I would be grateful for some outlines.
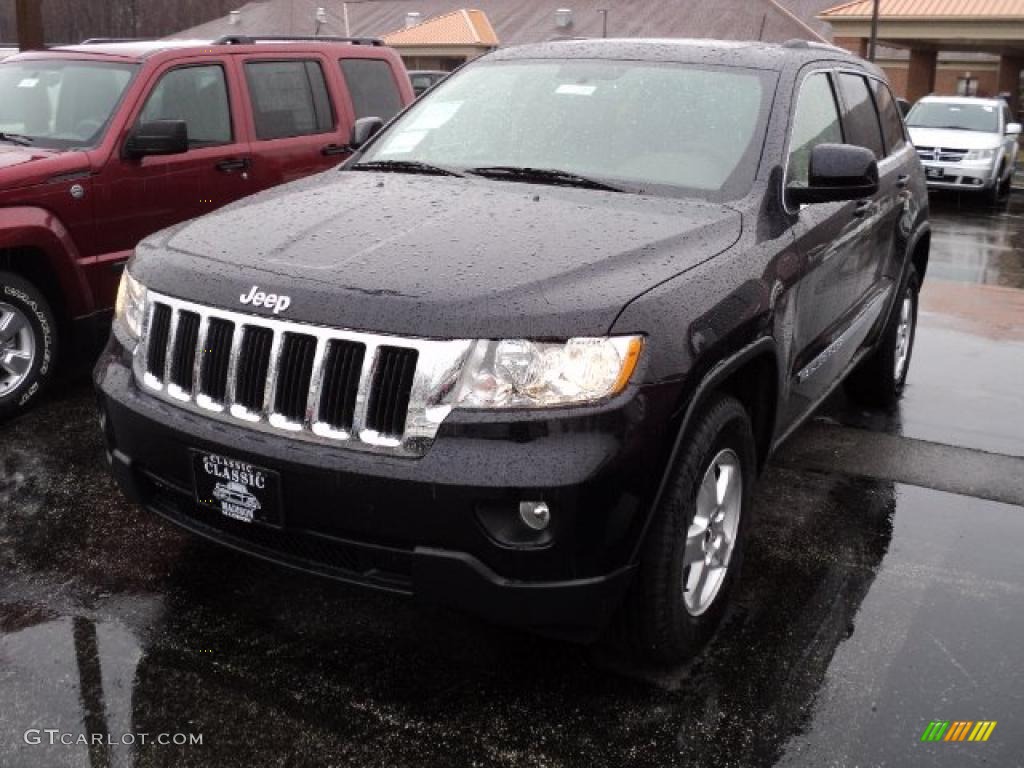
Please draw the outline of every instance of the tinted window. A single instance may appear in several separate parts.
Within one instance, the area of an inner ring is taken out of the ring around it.
[[[957,130],[980,131],[994,133],[999,131],[999,113],[994,105],[965,102],[954,102],[922,101],[917,103],[908,115],[906,121],[908,126],[928,128],[944,128]]]
[[[800,91],[791,135],[788,179],[788,183],[804,186],[808,185],[809,164],[811,152],[815,146],[828,143],[843,143],[843,136],[835,97],[828,76],[824,74],[813,74],[805,80]]]
[[[657,194],[722,198],[746,194],[755,175],[774,89],[774,74],[761,71],[632,61],[538,60],[473,64],[441,82],[406,113],[368,151],[363,160],[405,160],[470,169],[504,166],[558,170],[590,177],[627,190],[641,190]]]
[[[871,80],[879,115],[881,119],[886,148],[889,154],[896,152],[906,144],[902,122],[896,103],[889,89],[883,82],[876,80]]]
[[[402,109],[402,100],[388,61],[369,59],[347,59],[340,61],[341,69],[351,96],[356,119],[367,117],[379,117],[387,122]]]
[[[217,65],[178,68],[165,74],[153,89],[139,118],[140,123],[162,120],[184,120],[187,125],[190,145],[213,145],[230,143],[232,139],[232,128],[228,93],[223,69]]]
[[[334,121],[323,70],[316,61],[274,61],[270,62],[250,62],[246,64],[246,74],[252,105],[257,137],[261,140],[265,140],[323,133],[334,130]]]
[[[875,106],[864,77],[850,74],[839,74],[840,88],[846,107],[847,142],[872,150],[878,160],[885,156],[880,125]]]

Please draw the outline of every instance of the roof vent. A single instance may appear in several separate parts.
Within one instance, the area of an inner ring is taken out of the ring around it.
[[[407,29],[417,25],[422,21],[422,15],[420,12],[412,11],[405,14],[405,28]]]
[[[564,29],[573,25],[573,11],[569,8],[560,8],[555,11],[555,23],[558,28]]]
[[[229,13],[228,21],[230,25],[235,26],[239,25],[241,22],[241,10],[234,10]]]

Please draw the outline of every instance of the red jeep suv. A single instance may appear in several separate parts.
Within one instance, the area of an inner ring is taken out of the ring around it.
[[[173,224],[204,214],[252,193],[333,167],[349,156],[355,122],[371,118],[390,119],[414,98],[409,79],[398,53],[371,39],[227,37],[212,42],[95,40],[76,46],[19,54],[0,62],[0,420],[30,405],[53,374],[59,348],[85,358],[105,341],[123,266],[140,239]]]

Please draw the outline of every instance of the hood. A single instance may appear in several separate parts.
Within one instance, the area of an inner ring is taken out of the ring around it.
[[[268,314],[273,310],[242,305],[240,298],[253,290],[290,297],[289,307],[277,317],[337,327],[436,338],[562,337],[605,334],[624,305],[637,295],[727,249],[739,238],[742,217],[733,209],[710,203],[480,179],[334,171],[262,194],[153,237],[139,246],[131,272],[150,288],[174,296],[235,310]]]
[[[998,148],[1002,143],[1002,138],[996,133],[976,131],[941,129],[935,128],[908,127],[912,142],[916,146],[950,149],[958,149],[965,150]]]
[[[55,176],[89,170],[88,156],[82,151],[62,151],[12,145],[0,142],[0,193],[22,187],[43,183]]]

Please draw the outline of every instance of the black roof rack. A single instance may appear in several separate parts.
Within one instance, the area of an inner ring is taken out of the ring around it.
[[[347,43],[357,45],[384,46],[384,41],[378,38],[360,37],[314,36],[259,36],[237,35],[225,35],[213,41],[214,45],[249,45],[261,42],[334,42]]]
[[[84,40],[79,44],[84,45],[109,44],[122,43],[145,42],[149,40],[148,38],[117,38],[97,37]]]

